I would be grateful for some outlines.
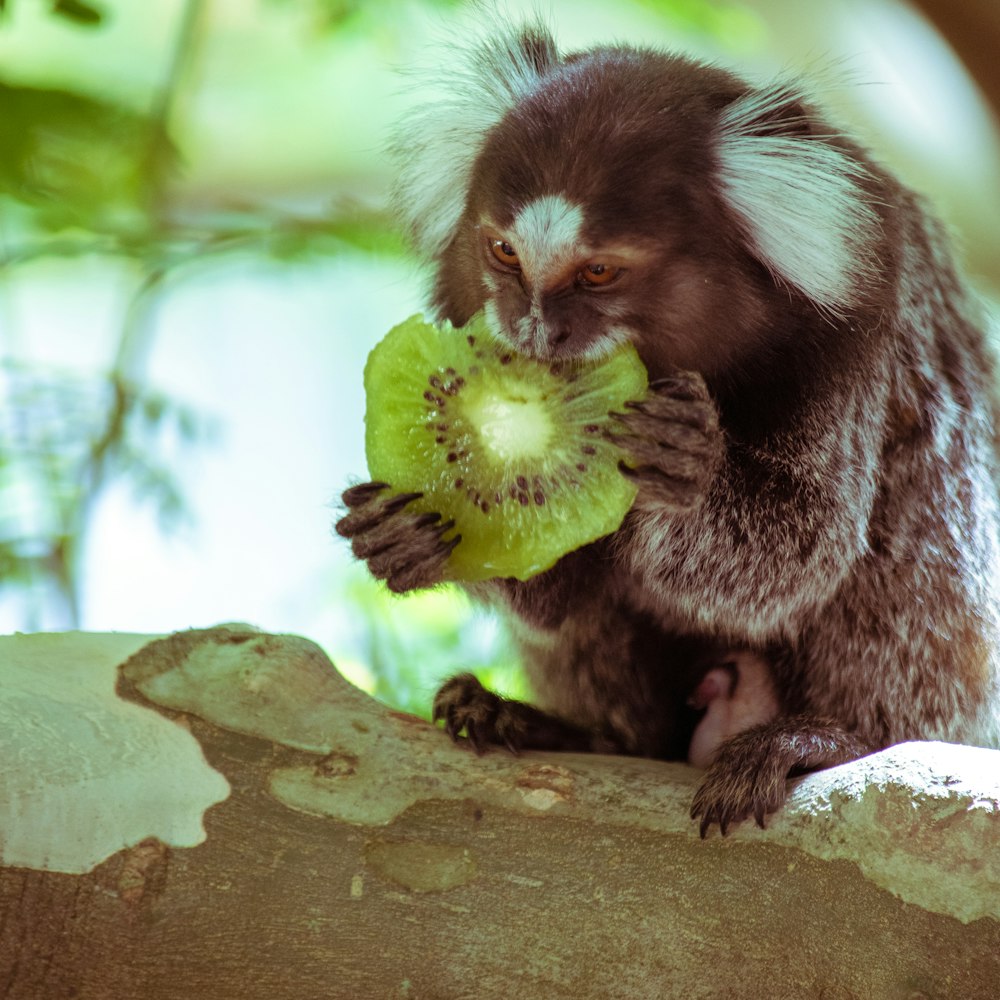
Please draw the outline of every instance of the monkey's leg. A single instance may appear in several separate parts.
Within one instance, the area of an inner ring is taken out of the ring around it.
[[[694,796],[691,812],[692,819],[701,818],[700,833],[703,838],[713,823],[718,823],[723,836],[730,824],[753,816],[759,826],[764,828],[766,815],[780,808],[786,797],[786,778],[842,764],[866,755],[876,749],[831,720],[805,716],[786,716],[748,729],[723,744]]]
[[[489,691],[471,674],[465,673],[449,679],[438,691],[433,704],[433,721],[444,720],[446,733],[457,742],[463,729],[476,752],[482,754],[491,744],[502,745],[514,753],[528,749],[562,751],[617,753],[625,752],[611,736],[587,730],[525,703],[501,697]]]
[[[405,506],[422,495],[418,493],[389,494],[387,483],[370,482],[350,488],[343,493],[342,500],[349,512],[335,524],[337,534],[350,540],[355,557],[366,561],[373,576],[385,580],[391,591],[400,593],[437,584],[443,579],[443,567],[451,551],[461,540],[460,534],[446,540],[442,536],[455,527],[453,520],[442,523],[440,513],[408,513]]]

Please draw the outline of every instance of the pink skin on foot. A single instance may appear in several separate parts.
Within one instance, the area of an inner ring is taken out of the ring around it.
[[[754,654],[744,652],[733,655],[728,662],[707,672],[689,699],[691,707],[705,710],[705,715],[694,731],[689,749],[688,762],[696,767],[705,768],[712,763],[720,745],[730,738],[754,725],[769,721],[778,715],[779,707],[767,662]]]

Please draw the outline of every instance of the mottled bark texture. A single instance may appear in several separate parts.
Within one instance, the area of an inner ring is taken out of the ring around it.
[[[426,723],[380,706],[342,680],[319,649],[305,640],[229,627],[159,638],[92,635],[0,638],[0,852],[0,995],[8,1000],[331,1000],[335,998],[795,998],[995,998],[1000,971],[1000,753],[938,744],[910,744],[795,782],[785,809],[761,832],[750,821],[702,842],[687,813],[699,773],[686,766],[600,755],[469,753]],[[204,833],[157,818],[169,778],[117,779],[125,797],[101,789],[90,814],[78,803],[69,819],[64,801],[101,780],[101,759],[148,774],[141,733],[121,738],[106,720],[122,701],[152,733],[163,725],[204,754],[170,796],[203,815]],[[108,676],[106,710],[80,693],[81,741],[73,746],[74,774],[63,767],[50,721],[74,673]],[[103,858],[86,834],[97,826],[110,838]],[[113,839],[119,822],[129,830],[125,847]],[[33,850],[57,823],[53,845]]]

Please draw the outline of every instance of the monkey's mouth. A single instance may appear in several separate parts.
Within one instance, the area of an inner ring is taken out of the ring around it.
[[[518,353],[542,361],[566,360],[597,361],[609,356],[622,345],[636,339],[633,331],[623,325],[612,325],[595,334],[588,334],[565,323],[556,327],[529,313],[508,324],[501,319],[494,302],[490,301],[485,306],[484,313],[487,325],[494,337]]]

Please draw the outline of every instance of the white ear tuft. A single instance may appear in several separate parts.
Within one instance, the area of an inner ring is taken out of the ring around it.
[[[464,209],[472,168],[489,132],[516,103],[532,92],[546,71],[558,58],[553,38],[540,22],[513,26],[488,15],[482,6],[476,5],[478,39],[444,47],[433,68],[413,74],[426,86],[426,103],[401,124],[391,145],[399,171],[394,193],[396,213],[408,227],[419,248],[429,255],[438,255],[449,242]]]
[[[880,223],[860,184],[866,168],[823,136],[795,133],[807,122],[797,110],[802,95],[789,84],[779,84],[741,97],[722,113],[718,150],[723,195],[743,223],[751,248],[776,279],[797,287],[821,309],[836,314],[856,303],[878,264],[872,250]]]

